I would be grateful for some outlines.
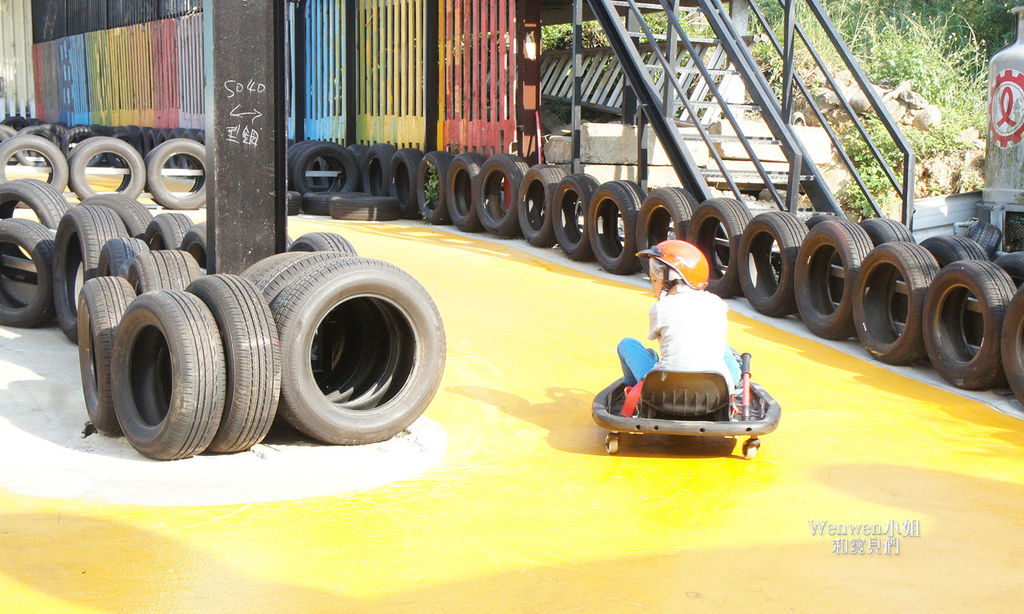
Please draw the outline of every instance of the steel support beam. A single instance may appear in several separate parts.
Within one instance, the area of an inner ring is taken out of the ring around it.
[[[285,0],[204,0],[204,26],[207,171],[208,245],[208,268],[210,272],[238,273],[259,260],[285,249],[286,229],[285,149],[287,141],[285,83]]]

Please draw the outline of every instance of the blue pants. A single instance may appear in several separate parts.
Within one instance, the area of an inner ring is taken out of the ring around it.
[[[626,386],[633,386],[643,379],[648,372],[653,368],[658,359],[657,353],[653,350],[646,347],[638,340],[631,338],[624,338],[618,343],[617,352],[621,363],[623,374],[623,380]],[[733,377],[732,385],[737,385],[741,378],[741,369],[731,348],[727,348],[725,359],[726,364]]]

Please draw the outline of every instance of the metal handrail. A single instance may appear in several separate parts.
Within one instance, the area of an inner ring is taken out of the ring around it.
[[[902,221],[910,227],[913,215],[914,183],[914,152],[848,48],[819,0],[804,0],[863,93],[904,158],[904,175],[901,181],[886,160],[856,113],[849,104],[818,51],[810,41],[805,30],[797,20],[795,12],[796,0],[775,0],[784,11],[784,41],[781,46],[765,16],[754,0],[750,0],[749,4],[776,52],[782,57],[784,65],[783,108],[792,108],[793,82],[798,87],[839,152],[844,165],[876,214],[884,217],[874,196],[866,185],[835,132],[827,122],[803,81],[793,70],[795,43],[798,38],[804,45],[832,91],[836,94],[844,111],[848,115],[871,154],[902,201]]]
[[[673,18],[667,20],[669,25],[678,36],[692,58],[710,92],[719,103],[723,114],[729,122],[770,193],[780,208],[789,208],[775,186],[749,141],[743,133],[738,122],[727,103],[678,20]],[[738,187],[725,167],[724,162],[718,154],[699,121],[695,123],[711,154],[734,194],[737,198],[741,198]],[[686,95],[676,79],[671,79],[690,117],[696,117]],[[667,0],[661,0],[667,15],[673,15],[673,11]],[[658,59],[667,67],[668,62],[659,50],[655,49]],[[782,143],[783,150],[789,160],[793,160],[792,150],[786,151],[786,143]],[[651,37],[651,32],[642,18],[641,25],[647,35]],[[800,174],[801,168],[791,166],[791,173]],[[796,195],[790,190],[789,198]]]

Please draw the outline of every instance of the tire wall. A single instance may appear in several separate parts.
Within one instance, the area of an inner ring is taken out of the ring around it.
[[[33,33],[32,4],[31,0],[9,0],[0,3],[0,80],[4,84],[0,89],[0,115],[6,114],[27,116],[35,114],[35,86],[33,76],[33,58],[32,49]]]

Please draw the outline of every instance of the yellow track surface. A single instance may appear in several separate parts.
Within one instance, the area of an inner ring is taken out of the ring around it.
[[[426,415],[444,426],[451,440],[444,461],[422,478],[355,495],[237,506],[156,508],[41,499],[0,492],[0,612],[689,612],[693,611],[908,612],[1020,612],[1024,569],[1024,424],[973,402],[893,374],[886,369],[733,313],[730,343],[754,356],[754,375],[782,404],[781,428],[765,438],[756,461],[744,461],[732,439],[624,437],[619,456],[605,455],[604,433],[590,418],[592,397],[620,374],[613,347],[622,336],[643,336],[650,299],[638,287],[598,278],[531,257],[507,244],[468,239],[423,227],[292,221],[292,237],[311,230],[340,230],[363,255],[388,260],[415,275],[435,298],[447,326],[448,360],[442,387]],[[834,548],[857,548],[856,535],[812,535],[811,521],[900,528],[916,520],[921,537],[881,536],[862,545],[871,554],[833,554]]]

